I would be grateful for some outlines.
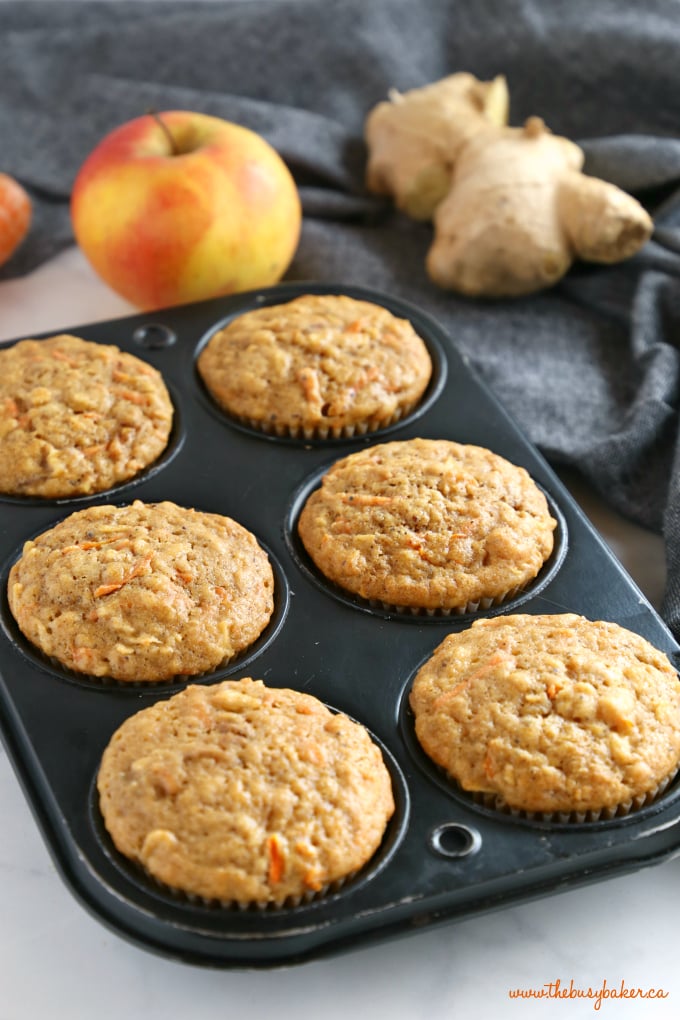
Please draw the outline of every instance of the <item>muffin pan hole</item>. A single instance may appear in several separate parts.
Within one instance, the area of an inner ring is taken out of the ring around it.
[[[173,345],[177,340],[177,334],[169,327],[161,323],[152,322],[141,325],[134,330],[132,337],[135,344],[147,349],[164,349]]]
[[[463,858],[477,853],[481,849],[482,841],[480,833],[472,827],[456,822],[442,823],[431,831],[428,837],[428,844],[431,850],[439,856],[451,859]]]
[[[301,446],[314,447],[361,441],[369,438],[378,440],[417,420],[431,408],[443,390],[447,376],[447,364],[443,338],[436,323],[411,306],[358,288],[345,288],[341,291],[310,284],[308,288],[273,288],[271,293],[254,295],[240,303],[236,310],[213,325],[210,330],[199,342],[195,350],[194,372],[197,391],[205,407],[221,421],[241,432],[264,440]],[[340,294],[381,305],[397,317],[410,320],[428,350],[432,365],[432,376],[423,395],[416,405],[403,414],[398,414],[388,423],[373,428],[357,425],[335,430],[319,428],[312,430],[300,428],[293,431],[284,427],[265,429],[261,424],[231,415],[218,404],[209,392],[197,369],[197,359],[212,337],[232,321],[251,310],[287,302],[303,295]]]
[[[484,599],[460,609],[445,610],[392,605],[374,600],[368,600],[343,589],[325,577],[308,554],[299,536],[297,524],[304,505],[312,492],[320,486],[323,476],[331,465],[326,464],[311,475],[294,494],[285,519],[284,536],[289,553],[302,573],[311,583],[331,597],[348,606],[384,619],[425,624],[464,624],[482,616],[490,616],[513,611],[542,592],[555,576],[566,556],[568,541],[566,522],[561,511],[549,494],[539,485],[547,500],[550,512],[557,522],[552,552],[535,578],[522,587],[513,589],[502,600]]]
[[[181,686],[190,683],[210,682],[222,679],[237,671],[243,671],[273,642],[283,626],[289,608],[290,590],[286,576],[279,562],[268,547],[258,539],[259,544],[269,558],[274,578],[274,608],[271,618],[262,632],[251,645],[236,656],[211,670],[201,674],[179,675],[170,681],[120,681],[114,678],[81,673],[71,670],[58,660],[44,654],[26,638],[19,628],[10,608],[7,593],[9,572],[12,565],[21,555],[20,548],[9,561],[0,578],[0,624],[13,648],[43,672],[47,671],[54,677],[92,690],[113,691],[150,691],[155,693],[174,692]]]
[[[89,822],[96,844],[116,870],[144,896],[150,897],[158,906],[151,909],[164,913],[171,906],[175,906],[186,916],[188,912],[197,912],[203,920],[214,915],[217,919],[232,915],[254,915],[264,918],[279,917],[288,912],[298,912],[343,899],[377,877],[390,864],[400,845],[409,825],[410,801],[408,786],[403,773],[395,758],[382,741],[369,730],[371,738],[381,751],[392,782],[395,810],[387,825],[380,845],[371,858],[359,871],[330,883],[318,892],[311,892],[299,897],[289,897],[281,902],[273,901],[259,904],[227,903],[190,894],[163,884],[148,873],[142,865],[128,858],[118,851],[105,826],[99,805],[96,772],[91,781],[89,791]]]

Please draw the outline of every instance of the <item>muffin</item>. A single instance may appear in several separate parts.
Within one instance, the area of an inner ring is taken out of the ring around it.
[[[192,676],[214,669],[249,647],[267,625],[273,610],[273,572],[268,558],[252,534],[230,518],[181,507],[169,502],[147,504],[137,501],[128,506],[94,506],[78,511],[24,545],[23,554],[9,572],[8,603],[21,631],[40,651],[74,672],[126,682],[171,680],[177,676]]]
[[[539,616],[511,615],[477,621],[467,630],[447,636],[416,675],[410,695],[417,737],[427,755],[465,790],[480,796],[492,805],[532,813],[602,817],[623,814],[653,799],[676,773],[680,759],[680,679],[667,657],[642,637],[615,624],[568,614]]]
[[[225,412],[256,429],[282,436],[346,437],[379,429],[399,420],[417,404],[430,381],[432,366],[427,347],[407,320],[397,318],[382,306],[341,295],[304,295],[286,304],[262,307],[239,316],[214,335],[198,357],[197,368],[209,392]]]
[[[536,576],[552,550],[555,524],[544,496],[526,471],[484,448],[443,440],[415,439],[376,445],[337,461],[325,475],[321,486],[308,497],[298,522],[299,536],[310,557],[325,577],[349,592],[391,607],[447,613],[472,611],[504,600]]]
[[[63,498],[97,493],[131,479],[156,460],[168,445],[174,410],[161,375],[154,367],[114,346],[94,343],[66,334],[42,340],[25,340],[0,351],[0,492],[6,495]]]
[[[119,853],[137,862],[162,884],[190,895],[231,904],[283,904],[320,894],[359,870],[376,852],[394,808],[391,780],[380,751],[363,726],[329,710],[313,696],[288,689],[269,689],[261,681],[248,678],[209,686],[195,685],[128,718],[113,736],[102,757],[97,783],[103,820]]]

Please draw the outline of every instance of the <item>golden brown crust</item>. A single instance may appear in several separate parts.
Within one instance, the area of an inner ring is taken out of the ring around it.
[[[0,491],[6,494],[58,498],[98,493],[128,480],[155,461],[167,446],[173,419],[173,407],[161,375],[151,365],[112,346],[86,341],[72,335],[60,335],[42,340],[24,340],[0,352]]]
[[[97,783],[105,825],[120,853],[141,863],[161,883],[204,898],[245,903],[277,902],[321,891],[328,884],[356,872],[376,852],[394,808],[390,777],[379,750],[363,726],[330,711],[313,696],[287,689],[275,690],[249,678],[208,686],[194,686],[129,718],[114,735],[103,756]]]
[[[379,428],[406,414],[420,399],[429,383],[432,367],[427,348],[408,321],[399,319],[380,306],[341,295],[305,295],[288,303],[256,309],[239,316],[213,336],[198,358],[198,370],[210,392],[225,411],[263,430],[277,433],[339,436]]]
[[[535,577],[552,550],[554,522],[545,498],[525,470],[482,448],[443,440],[415,439],[377,445],[337,461],[325,475],[321,487],[308,498],[299,520],[299,534],[308,553],[326,577],[354,594],[391,605],[437,610],[463,609],[483,598],[498,599]]]
[[[587,812],[613,808],[655,791],[680,763],[680,679],[666,656],[641,637],[612,622],[590,621],[574,614],[535,616],[517,614],[477,621],[470,629],[448,636],[418,672],[410,696],[419,741],[428,755],[466,790],[494,794],[512,808],[534,812]]]
[[[24,546],[23,555],[10,572],[8,591],[10,608],[25,636],[46,654],[76,672],[128,681],[160,681],[209,671],[248,647],[261,634],[273,611],[273,574],[268,558],[251,533],[230,518],[180,507],[168,502],[147,505],[138,501],[127,507],[97,506],[76,512]]]

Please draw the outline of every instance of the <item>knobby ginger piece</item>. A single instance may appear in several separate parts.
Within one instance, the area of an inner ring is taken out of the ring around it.
[[[603,263],[615,263],[634,255],[651,236],[654,223],[639,202],[615,185],[581,173],[585,155],[573,141],[552,134],[539,117],[530,117],[522,128],[507,127],[507,93],[503,77],[485,84],[464,73],[407,93],[398,103],[377,105],[367,118],[366,136],[370,148],[366,185],[375,192],[392,194],[398,207],[416,219],[434,219],[435,238],[425,261],[429,275],[438,286],[476,297],[522,296],[550,287],[563,277],[576,258]]]
[[[551,133],[539,118],[531,118],[523,128],[488,129],[476,135],[459,154],[449,192],[434,213],[435,238],[426,260],[428,274],[439,286],[472,296],[520,296],[550,287],[565,275],[576,258],[610,264],[632,256],[651,235],[652,221],[640,203],[614,185],[581,173],[585,155],[575,143]]]
[[[371,192],[393,196],[398,207],[414,219],[428,220],[449,189],[453,165],[462,147],[476,132],[489,123],[501,126],[507,123],[509,102],[505,78],[500,76],[488,82],[481,82],[469,73],[458,73],[426,86],[401,94],[396,89],[390,90],[389,101],[380,102],[369,114],[365,124],[365,139],[369,148],[366,184]]]

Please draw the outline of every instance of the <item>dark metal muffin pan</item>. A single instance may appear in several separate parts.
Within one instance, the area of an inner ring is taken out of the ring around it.
[[[219,967],[265,967],[299,962],[664,861],[680,849],[680,783],[674,783],[655,803],[621,819],[564,823],[507,816],[466,799],[426,762],[415,741],[406,697],[416,669],[449,632],[466,627],[475,616],[512,612],[547,613],[575,612],[590,618],[612,620],[646,637],[678,666],[680,650],[667,628],[604,544],[567,491],[436,322],[415,307],[396,298],[361,288],[299,283],[70,330],[94,342],[112,343],[147,360],[161,371],[176,405],[176,423],[170,449],[154,466],[133,481],[96,497],[67,500],[0,499],[0,724],[5,745],[56,863],[75,896],[105,924],[142,947],[189,962]],[[86,504],[131,502],[165,500],[232,517],[251,530],[271,555],[277,575],[275,620],[260,641],[240,659],[194,682],[253,676],[272,686],[301,688],[363,723],[382,747],[395,789],[396,811],[379,852],[357,877],[309,901],[261,911],[191,900],[162,888],[117,853],[104,829],[93,789],[101,753],[116,728],[128,716],[185,685],[109,685],[67,674],[32,650],[19,634],[7,606],[6,578],[25,541]],[[372,605],[333,589],[316,575],[295,536],[295,523],[303,498],[331,462],[369,444],[418,437],[443,438],[484,446],[526,468],[544,490],[558,520],[555,552],[535,582],[513,599],[471,615],[421,616]],[[227,419],[209,398],[195,371],[196,354],[212,333],[232,317],[261,304],[281,303],[305,293],[343,293],[378,303],[411,322],[429,346],[436,371],[421,407],[401,422],[363,437],[316,441],[264,436]]]

